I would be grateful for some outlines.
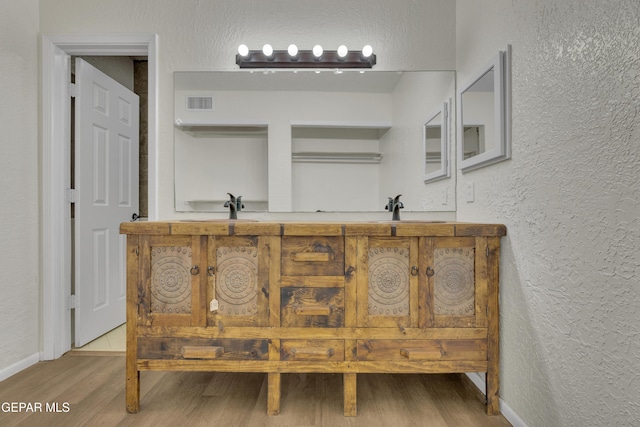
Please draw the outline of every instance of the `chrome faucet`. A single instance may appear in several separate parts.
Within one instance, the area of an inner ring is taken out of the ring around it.
[[[232,193],[226,193],[230,196],[230,200],[225,202],[224,207],[230,208],[229,219],[237,219],[237,212],[242,210],[244,206],[241,201],[242,197],[241,195],[236,198]]]
[[[401,193],[394,198],[388,197],[388,203],[385,209],[392,213],[392,220],[397,221],[401,220],[400,219],[400,209],[404,208],[404,207],[403,203],[399,200],[401,196]]]

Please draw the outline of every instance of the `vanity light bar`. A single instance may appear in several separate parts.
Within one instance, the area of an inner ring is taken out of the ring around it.
[[[249,50],[245,45],[241,45],[236,56],[236,64],[241,68],[254,69],[277,68],[372,68],[376,63],[376,56],[369,45],[365,46],[362,51],[348,51],[345,46],[340,46],[336,51],[326,51],[318,44],[311,50],[297,50],[296,46],[292,45],[286,50],[275,50],[269,45],[265,45],[262,50]]]

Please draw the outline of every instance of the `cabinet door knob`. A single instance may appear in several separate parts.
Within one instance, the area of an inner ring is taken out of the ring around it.
[[[427,267],[426,271],[426,275],[429,277],[433,276],[434,275],[434,271],[432,267]]]
[[[213,266],[209,266],[207,270],[208,275],[210,276],[214,276],[215,270]],[[197,269],[197,266],[196,267]]]
[[[199,273],[199,269],[198,265],[195,265],[191,268],[190,273],[193,275],[198,275]]]
[[[418,274],[418,267],[414,266],[412,266],[411,269],[411,275],[413,276],[417,276]]]

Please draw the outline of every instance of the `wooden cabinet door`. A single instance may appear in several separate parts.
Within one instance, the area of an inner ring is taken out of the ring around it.
[[[420,238],[421,261],[420,270],[420,327],[487,327],[487,239],[480,237],[433,237],[435,238]]]
[[[397,237],[385,238],[362,237],[358,239],[357,304],[357,322],[359,327],[397,327],[402,328],[418,326],[418,239]]]
[[[207,250],[208,254],[207,277],[207,324],[221,328],[227,326],[268,326],[269,314],[269,261],[270,251],[267,238],[254,236],[209,236]]]
[[[205,250],[206,240],[198,236],[179,236],[143,235],[140,239],[140,279],[138,283],[138,322],[143,325],[166,326],[204,326],[206,321],[204,294],[206,255]]]

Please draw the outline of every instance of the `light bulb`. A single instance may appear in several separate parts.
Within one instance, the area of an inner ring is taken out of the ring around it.
[[[365,45],[362,50],[362,56],[366,58],[367,58],[371,56],[373,52],[371,45]]]
[[[241,57],[245,57],[248,55],[249,51],[248,47],[244,44],[240,44],[238,48],[238,53]]]
[[[298,49],[296,45],[294,44],[290,44],[292,45],[289,45],[288,49],[287,49],[290,56],[291,57],[296,57],[298,53]]]
[[[323,49],[321,45],[315,45],[312,50],[313,54],[316,58],[320,58],[321,57],[323,53]]]
[[[337,51],[338,55],[340,58],[344,58],[347,55],[348,51],[347,47],[344,45],[340,45],[342,46],[339,46]]]
[[[262,49],[263,53],[265,56],[270,57],[273,55],[273,49],[271,45],[269,44],[265,44]]]

